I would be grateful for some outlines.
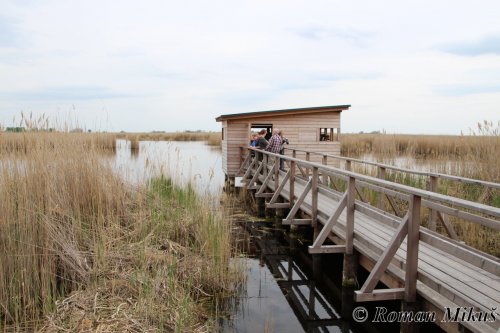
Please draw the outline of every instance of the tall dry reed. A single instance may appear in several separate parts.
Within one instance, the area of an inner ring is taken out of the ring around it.
[[[108,330],[123,331],[138,329],[179,330],[193,331],[206,329],[211,307],[206,306],[233,288],[235,281],[228,264],[230,253],[230,224],[217,212],[197,198],[191,190],[177,188],[165,177],[137,187],[128,186],[103,159],[104,148],[97,144],[89,145],[85,136],[66,133],[22,133],[15,137],[1,135],[0,144],[0,273],[0,329],[56,331]],[[20,145],[24,149],[11,149]]]
[[[396,160],[406,159],[410,161],[425,162],[429,171],[500,183],[500,153],[500,125],[485,121],[477,124],[476,128],[471,130],[469,135],[453,136],[368,134],[342,134],[342,156],[362,158],[369,155],[379,161],[388,164],[396,164]],[[500,256],[500,232],[472,223],[457,219],[450,218],[460,239],[474,247],[497,256]],[[438,192],[472,201],[484,203],[500,208],[500,191],[486,187],[441,179],[439,183]],[[424,189],[428,189],[428,178],[395,172],[389,172],[385,178],[408,185]],[[356,170],[376,176],[377,172],[376,168],[369,168],[358,166]],[[378,200],[378,194],[368,191],[364,194],[375,204]],[[438,231],[445,233],[444,229],[438,223]],[[407,165],[406,168],[412,169],[414,165]]]

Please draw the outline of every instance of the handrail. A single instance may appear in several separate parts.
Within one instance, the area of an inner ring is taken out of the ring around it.
[[[299,165],[309,168],[318,168],[318,170],[326,171],[326,173],[331,173],[331,172],[345,176],[369,182],[383,187],[401,191],[410,194],[418,196],[424,199],[428,199],[475,211],[495,217],[500,219],[500,208],[493,207],[487,205],[466,200],[425,190],[373,177],[334,167],[290,157],[285,155],[277,154],[251,147],[247,147],[247,149],[258,153],[262,153],[276,158],[280,158],[284,160],[292,161]],[[496,221],[495,229],[500,230],[500,221]]]
[[[289,208],[288,216],[281,223],[288,225],[310,225],[313,229],[313,242],[308,250],[310,254],[335,253],[354,254],[355,247],[359,250],[359,242],[356,246],[355,227],[357,214],[361,213],[385,223],[387,216],[385,211],[380,212],[377,207],[371,211],[360,202],[356,203],[356,196],[359,192],[357,186],[364,183],[386,195],[401,197],[408,203],[408,209],[404,217],[400,217],[391,224],[396,230],[382,250],[369,274],[361,288],[355,291],[355,301],[373,301],[402,299],[406,302],[415,302],[417,298],[417,283],[419,271],[419,242],[429,243],[439,241],[438,236],[429,235],[422,231],[422,208],[427,208],[437,213],[448,230],[448,222],[445,214],[500,231],[500,208],[494,207],[393,182],[383,179],[310,161],[307,154],[305,160],[261,150],[253,147],[246,147],[249,152],[241,169],[247,168],[243,181],[247,189],[256,190],[255,197],[263,200],[267,208]],[[375,289],[406,239],[406,253],[404,267],[403,287],[399,284],[395,287],[387,289]],[[473,265],[495,274],[499,271],[498,261],[477,253]],[[346,180],[344,193],[331,193],[321,192],[329,183],[330,178],[335,186],[335,178]],[[324,243],[332,232],[344,240],[341,244],[332,245]],[[295,196],[295,183],[300,180],[302,189]],[[324,199],[331,197],[336,204],[326,206]],[[448,253],[464,259],[463,252],[456,254],[454,249]],[[321,211],[318,196],[319,192],[323,193]],[[298,216],[299,209],[305,212],[307,216]],[[276,202],[280,196],[289,202]],[[337,223],[343,223],[343,228],[336,228]],[[294,174],[298,169],[304,177]],[[265,197],[272,197],[267,203]],[[288,161],[286,169],[284,161]],[[287,191],[282,192],[287,185]],[[323,226],[318,228],[318,222]],[[467,245],[461,245],[465,250]]]
[[[330,157],[335,159],[340,160],[364,164],[380,167],[386,169],[402,172],[418,175],[431,177],[435,177],[445,179],[457,181],[469,184],[481,185],[487,187],[496,189],[500,189],[500,184],[492,182],[486,181],[463,177],[456,176],[433,172],[429,172],[421,171],[398,167],[391,165],[376,162],[372,162],[354,158],[339,156],[334,155],[325,153],[285,147],[284,149],[298,152],[302,152],[310,154]]]

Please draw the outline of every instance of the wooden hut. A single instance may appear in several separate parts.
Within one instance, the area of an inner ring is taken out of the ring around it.
[[[228,178],[234,178],[240,167],[241,159],[240,147],[250,146],[251,134],[265,128],[268,132],[267,137],[271,136],[273,128],[283,130],[284,135],[289,141],[288,148],[293,148],[339,155],[341,150],[339,141],[341,112],[348,109],[351,105],[337,105],[329,106],[276,110],[222,115],[216,118],[217,122],[222,122],[222,140],[223,170]],[[321,157],[313,154],[310,161],[320,161]]]

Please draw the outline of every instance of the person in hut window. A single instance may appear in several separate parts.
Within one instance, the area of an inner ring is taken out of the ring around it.
[[[253,147],[257,147],[258,142],[260,137],[259,136],[257,133],[253,133],[252,135],[251,142],[250,146]]]
[[[259,133],[258,132],[259,138],[257,142],[257,148],[262,149],[266,149],[269,144],[269,143],[265,138],[266,133],[267,133],[266,129],[262,129]]]
[[[257,133],[259,137],[256,146],[258,148],[262,150],[266,149],[269,144],[269,142],[265,139],[266,131],[267,133],[266,129],[263,129]],[[261,161],[263,160],[263,155],[262,153],[258,153],[258,160]]]

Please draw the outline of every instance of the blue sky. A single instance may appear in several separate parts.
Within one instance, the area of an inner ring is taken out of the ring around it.
[[[188,129],[219,130],[220,125],[213,119],[220,114],[301,107],[346,104],[353,106],[342,115],[342,131],[349,132],[384,130],[389,133],[454,134],[467,131],[479,121],[487,120],[496,122],[500,120],[500,1],[330,1],[152,1],[114,1],[0,0],[0,125],[11,126],[18,122],[21,113],[45,114],[59,124],[71,118],[89,129],[115,131],[179,131]]]

